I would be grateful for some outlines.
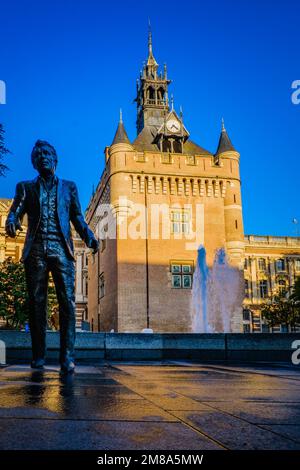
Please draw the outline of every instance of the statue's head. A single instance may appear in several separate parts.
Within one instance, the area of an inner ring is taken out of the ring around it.
[[[58,160],[56,151],[54,147],[46,141],[38,140],[35,144],[31,154],[31,160],[34,168],[41,174],[48,174],[50,173],[54,175]]]

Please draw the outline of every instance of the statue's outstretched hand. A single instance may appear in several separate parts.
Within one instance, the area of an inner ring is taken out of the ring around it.
[[[96,254],[98,252],[99,248],[99,244],[98,240],[94,239],[92,239],[90,246],[90,247],[93,251],[93,254]]]

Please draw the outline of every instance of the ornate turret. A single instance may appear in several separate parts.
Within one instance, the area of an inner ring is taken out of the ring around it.
[[[137,103],[137,134],[139,134],[145,126],[153,127],[154,133],[163,123],[165,114],[169,112],[168,91],[168,86],[171,82],[167,77],[167,68],[164,64],[164,71],[159,74],[158,71],[158,64],[154,58],[152,44],[152,34],[150,25],[149,23],[148,40],[148,58],[141,71],[139,79],[137,82],[137,96],[135,100]]]

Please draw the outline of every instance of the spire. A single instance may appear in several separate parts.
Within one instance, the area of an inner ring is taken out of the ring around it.
[[[122,143],[130,144],[130,140],[129,139],[123,123],[122,113],[122,109],[120,109],[120,114],[118,126],[112,143],[111,145]]]
[[[147,66],[153,66],[155,67],[155,71],[158,66],[158,65],[153,55],[152,42],[152,33],[150,19],[148,19],[148,55]]]
[[[167,65],[168,64],[164,63],[164,79],[167,80]]]
[[[224,119],[222,116],[222,132],[225,131],[226,132],[224,121]]]
[[[148,18],[148,47],[149,55],[152,54],[152,34],[151,27],[150,18]]]
[[[148,56],[146,61],[143,65],[143,68],[138,81],[137,86],[135,102],[137,103],[137,130],[138,135],[146,125],[148,125],[155,130],[162,125],[165,112],[169,112],[168,86],[172,82],[167,77],[167,68],[165,64],[163,71],[158,72],[158,64],[155,59],[153,54],[152,35],[151,25],[149,19],[148,28]]]
[[[219,140],[216,156],[220,155],[222,153],[229,151],[236,151],[229,137],[225,128],[224,119],[223,117],[222,120],[222,127],[221,134]]]

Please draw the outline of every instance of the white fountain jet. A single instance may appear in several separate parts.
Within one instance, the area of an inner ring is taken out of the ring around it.
[[[232,321],[237,309],[240,309],[243,298],[243,287],[239,270],[235,267],[229,265],[227,257],[224,248],[217,250],[212,268],[209,269],[206,262],[206,249],[201,245],[198,250],[198,257],[193,282],[191,306],[192,320],[192,331],[196,333],[227,333],[232,332]]]

